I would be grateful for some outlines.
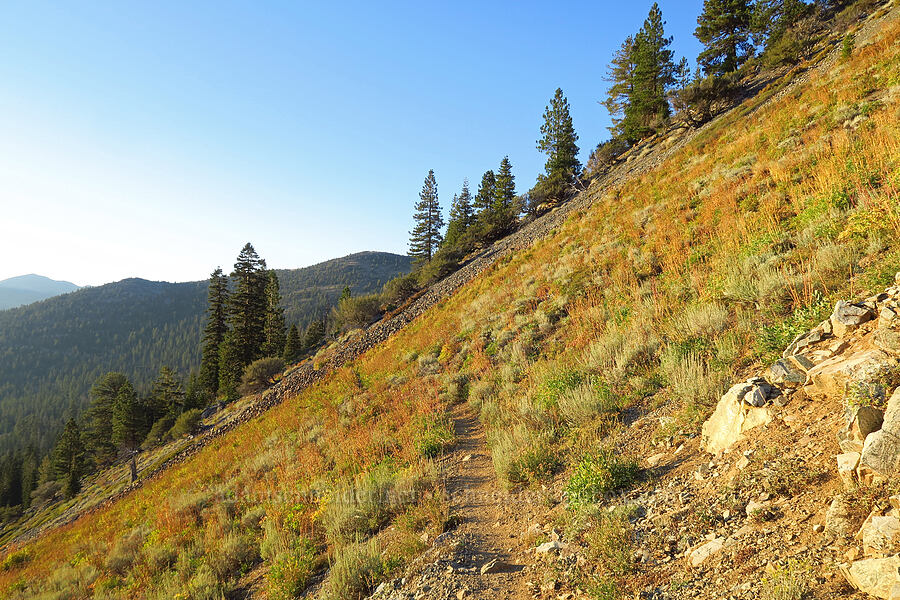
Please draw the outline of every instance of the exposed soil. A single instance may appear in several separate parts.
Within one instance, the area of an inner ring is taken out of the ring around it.
[[[384,584],[372,598],[407,599],[484,598],[522,600],[532,597],[528,579],[535,556],[524,533],[528,526],[528,518],[535,513],[535,494],[508,492],[499,483],[487,446],[483,428],[477,417],[462,403],[451,408],[457,443],[441,460],[445,473],[445,488],[449,497],[451,517],[455,525],[453,529],[435,539],[431,548],[409,566],[406,576]]]

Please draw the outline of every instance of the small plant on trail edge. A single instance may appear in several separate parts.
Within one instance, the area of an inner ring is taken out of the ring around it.
[[[810,574],[809,566],[791,559],[786,565],[775,568],[771,573],[764,576],[762,580],[761,591],[761,599],[766,600],[802,600],[807,593],[807,581]]]
[[[842,60],[848,60],[851,56],[855,46],[855,36],[851,33],[847,33],[844,37],[842,41],[841,52],[841,56]]]
[[[277,556],[268,573],[268,578],[270,586],[269,595],[275,600],[287,600],[298,597],[306,587],[317,564],[316,548],[309,540],[298,540],[293,547]]]
[[[433,458],[440,454],[443,449],[454,441],[454,436],[449,419],[443,416],[437,417],[428,415],[421,418],[417,424],[418,430],[415,443],[416,448],[421,455],[427,458]]]
[[[582,505],[597,502],[607,493],[628,487],[633,484],[640,470],[638,463],[631,458],[619,456],[609,449],[602,449],[594,455],[583,458],[579,464],[575,467],[566,489],[570,506],[576,508]]]

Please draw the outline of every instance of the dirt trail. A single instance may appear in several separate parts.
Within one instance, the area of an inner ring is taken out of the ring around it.
[[[450,513],[457,523],[453,529],[434,540],[431,548],[412,564],[407,571],[407,576],[384,584],[372,598],[395,600],[463,599],[524,600],[534,598],[528,587],[528,579],[535,556],[525,533],[534,510],[531,494],[506,492],[499,483],[486,442],[484,430],[479,420],[464,403],[450,407],[456,439],[453,449],[441,459],[446,489],[450,503]]]

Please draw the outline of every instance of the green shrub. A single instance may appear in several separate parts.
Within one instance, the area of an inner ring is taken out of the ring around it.
[[[810,575],[810,570],[808,566],[791,559],[786,565],[776,567],[773,571],[762,578],[761,593],[762,600],[802,600],[808,591],[808,582]]]
[[[17,550],[10,553],[5,557],[0,567],[3,571],[7,571],[18,568],[29,562],[32,558],[29,548],[23,548],[18,550]]]
[[[575,468],[566,487],[569,505],[573,507],[577,507],[599,501],[605,494],[631,486],[641,470],[635,460],[620,455],[609,449],[602,449],[594,455],[585,457]]]
[[[242,377],[240,391],[244,394],[248,394],[257,392],[269,385],[275,376],[279,375],[283,372],[285,364],[283,359],[279,357],[266,357],[254,361],[246,367]]]
[[[188,582],[189,597],[193,600],[220,600],[224,592],[224,586],[217,578],[212,568],[207,564],[201,564]]]
[[[414,272],[406,275],[401,275],[385,283],[382,290],[382,300],[389,306],[395,307],[400,305],[418,292],[419,288],[418,283],[418,276]]]
[[[289,600],[299,597],[305,589],[318,563],[317,551],[315,545],[308,540],[298,540],[293,547],[278,554],[274,559],[268,573],[269,588],[268,589],[269,597],[275,600]]]
[[[673,397],[681,401],[687,406],[704,407],[712,406],[723,394],[725,386],[730,379],[730,373],[715,368],[708,363],[702,356],[690,351],[686,355],[681,355],[678,348],[671,346],[663,354],[660,366],[661,372]]]
[[[559,396],[558,405],[560,416],[567,425],[574,427],[584,424],[600,415],[617,413],[621,408],[620,399],[603,383],[599,381],[583,383],[565,392]]]
[[[258,544],[247,535],[232,532],[226,535],[210,558],[210,565],[220,581],[224,581],[244,568],[248,567],[258,560],[260,555]]]
[[[445,416],[426,415],[417,420],[417,430],[415,438],[415,446],[418,452],[423,456],[427,458],[434,458],[453,442],[454,436],[450,420]]]
[[[385,566],[382,560],[378,543],[374,539],[367,542],[359,542],[343,547],[337,551],[331,564],[328,591],[330,600],[358,600],[364,597],[367,593],[385,573]]]
[[[848,33],[842,38],[841,51],[841,56],[842,60],[847,60],[850,58],[855,47],[855,37],[853,33]]]
[[[136,528],[124,536],[115,544],[107,557],[105,564],[106,568],[111,572],[118,575],[124,575],[138,559],[147,533],[145,529],[141,528]]]
[[[335,312],[335,320],[343,331],[363,328],[375,321],[381,316],[381,298],[377,293],[372,295],[344,298],[340,300]]]
[[[186,435],[191,435],[197,431],[201,420],[201,411],[198,409],[191,409],[179,415],[174,424],[167,435],[170,439],[178,439]]]
[[[534,433],[522,424],[510,430],[502,430],[489,436],[492,458],[495,469],[506,485],[511,487],[547,478],[555,472],[560,463],[552,437],[548,432]]]
[[[398,513],[410,504],[417,502],[422,492],[432,484],[434,476],[430,466],[411,467],[399,473],[391,472],[387,466],[382,465],[365,474],[358,475],[353,481],[337,486],[325,508],[322,518],[328,538],[332,543],[343,543],[376,532],[386,525],[392,516]]]
[[[585,536],[590,557],[595,560],[604,572],[617,576],[623,576],[629,574],[633,569],[632,550],[634,535],[629,518],[628,511],[620,508],[613,510],[601,510],[595,515],[593,525],[587,532]]]
[[[142,444],[142,448],[145,450],[153,448],[161,444],[167,436],[168,433],[175,423],[175,419],[171,415],[167,415],[155,421]]]

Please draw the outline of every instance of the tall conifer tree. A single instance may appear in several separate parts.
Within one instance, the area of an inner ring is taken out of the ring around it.
[[[75,496],[80,490],[80,480],[84,470],[84,449],[81,437],[81,431],[74,419],[69,419],[64,429],[53,452],[52,461],[52,467],[55,477],[63,481],[64,494],[68,498]]]
[[[85,438],[89,449],[95,461],[101,465],[110,462],[115,459],[117,449],[113,441],[113,410],[119,393],[126,384],[130,385],[127,378],[124,374],[116,372],[110,372],[99,378],[94,384],[90,393],[92,401],[86,415],[86,433]]]
[[[706,47],[697,58],[705,74],[710,75],[722,75],[736,71],[752,54],[754,45],[750,42],[752,9],[749,0],[704,0],[703,11],[697,20],[697,27],[693,35]]]
[[[623,129],[624,111],[632,99],[634,80],[634,37],[629,35],[614,55],[609,66],[605,80],[610,84],[607,91],[607,97],[603,102],[611,116],[612,126],[608,129],[612,135],[618,137],[623,135]]]
[[[202,355],[200,373],[200,382],[209,398],[215,398],[218,392],[219,382],[220,350],[228,330],[228,309],[229,299],[228,280],[221,268],[217,267],[210,277],[208,292],[207,323],[203,334]]]
[[[220,349],[219,383],[220,393],[224,392],[228,397],[235,397],[237,383],[243,374],[243,369],[254,360],[261,357],[265,338],[266,302],[265,288],[268,280],[265,260],[260,258],[251,244],[247,243],[239,254],[232,273],[233,291],[229,296],[228,309],[228,321],[229,327]]]
[[[519,211],[516,201],[515,184],[515,179],[511,169],[511,164],[507,155],[502,160],[496,176],[493,205],[491,211],[493,215],[491,226],[492,237],[496,239],[510,233],[515,225]]]
[[[286,339],[285,328],[284,311],[281,305],[282,298],[280,292],[279,280],[274,270],[270,270],[265,290],[266,302],[265,331],[265,341],[262,351],[263,356],[274,357],[281,356],[284,352]]]
[[[472,204],[472,197],[469,188],[468,180],[464,180],[460,195],[454,195],[453,201],[451,205],[447,230],[444,240],[444,244],[449,247],[453,247],[459,244],[464,235],[467,233],[474,220],[474,212]]]
[[[433,170],[429,170],[419,196],[420,200],[415,206],[415,212],[414,216],[415,224],[413,229],[410,233],[409,255],[421,261],[429,262],[439,247],[442,240],[441,230],[444,224],[438,199],[437,185]]]
[[[293,363],[299,360],[303,350],[298,328],[296,324],[292,324],[287,334],[283,357],[286,363]]]
[[[542,136],[537,142],[537,149],[546,154],[545,173],[539,176],[534,192],[537,197],[558,199],[565,195],[568,186],[576,182],[581,170],[581,165],[578,156],[577,135],[575,131],[569,109],[568,102],[561,89],[557,88],[553,98],[545,110],[544,121],[540,129]]]
[[[673,51],[669,48],[673,38],[665,36],[664,23],[658,4],[654,3],[641,29],[634,38],[633,47],[634,70],[632,76],[632,89],[629,103],[625,106],[622,127],[624,137],[629,141],[637,141],[655,132],[669,115],[670,110],[666,95],[667,90],[675,83],[675,68]]]

